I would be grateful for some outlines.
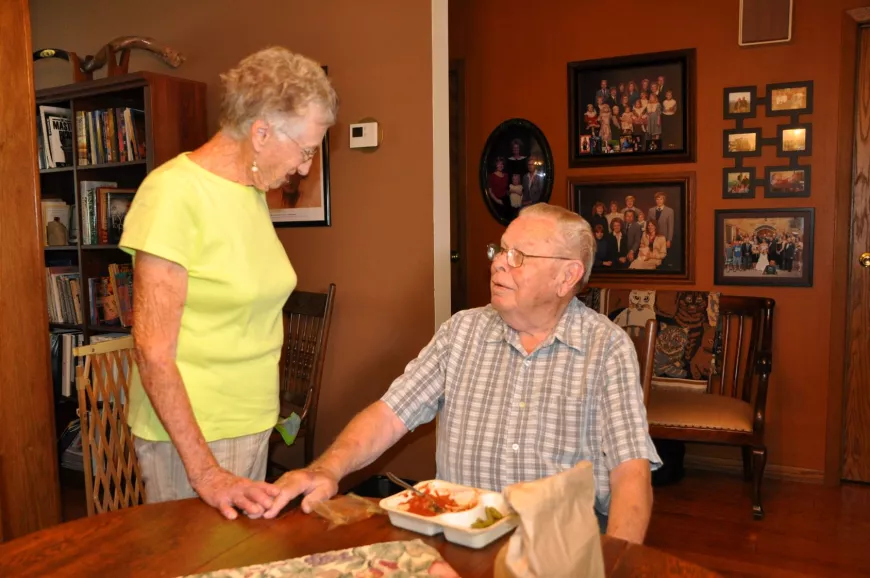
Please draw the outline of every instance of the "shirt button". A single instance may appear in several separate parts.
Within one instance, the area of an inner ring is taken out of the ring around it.
[[[526,406],[525,402],[519,402],[519,406],[520,408],[524,408]]]
[[[519,449],[519,445],[515,443],[515,444],[512,445],[512,449],[515,451],[517,451]]]

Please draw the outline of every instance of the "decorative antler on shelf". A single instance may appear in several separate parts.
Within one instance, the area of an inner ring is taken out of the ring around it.
[[[105,45],[94,55],[87,55],[82,59],[74,52],[51,48],[38,50],[33,53],[33,61],[55,57],[72,63],[74,83],[93,79],[93,72],[108,65],[107,78],[128,73],[130,50],[135,49],[141,49],[153,53],[168,66],[175,68],[179,67],[186,59],[182,54],[171,48],[158,43],[153,38],[138,36],[123,36],[114,39]],[[120,60],[116,57],[120,53]]]

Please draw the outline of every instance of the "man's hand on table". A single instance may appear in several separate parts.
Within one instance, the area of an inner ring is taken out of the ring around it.
[[[204,502],[220,511],[225,518],[232,520],[236,519],[238,515],[235,507],[241,508],[249,518],[259,518],[267,511],[274,506],[276,496],[279,496],[280,490],[276,486],[263,482],[257,482],[243,477],[237,476],[218,466],[213,466],[198,477],[190,480],[192,487]]]
[[[301,505],[303,512],[310,513],[316,504],[328,500],[338,492],[338,477],[325,469],[317,468],[306,468],[288,472],[276,481],[275,485],[280,491],[271,507],[263,514],[263,518],[273,518],[292,500],[298,496],[305,495]]]

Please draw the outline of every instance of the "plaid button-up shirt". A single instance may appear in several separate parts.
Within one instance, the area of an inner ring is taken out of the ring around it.
[[[633,344],[624,330],[574,298],[548,339],[528,354],[521,345],[518,332],[509,327],[491,306],[459,312],[446,321],[427,345],[382,398],[410,430],[431,420],[441,411],[437,434],[436,466],[438,478],[459,484],[497,491],[513,483],[534,480],[564,471],[582,460],[593,463],[596,486],[596,509],[605,514],[609,510],[610,492],[609,472],[625,460],[640,458],[649,460],[654,470],[662,464],[649,435],[637,360]]]

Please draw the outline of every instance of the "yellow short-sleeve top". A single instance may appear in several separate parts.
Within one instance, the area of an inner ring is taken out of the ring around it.
[[[125,220],[120,247],[135,256],[138,250],[175,262],[188,272],[188,291],[178,336],[177,363],[197,421],[207,441],[243,436],[264,431],[276,425],[279,409],[278,365],[283,338],[282,307],[297,284],[296,274],[272,224],[264,193],[218,176],[196,164],[183,153],[151,172],[139,187]],[[129,423],[134,435],[147,440],[164,441],[170,440],[143,389],[138,371],[133,369],[129,405]]]

